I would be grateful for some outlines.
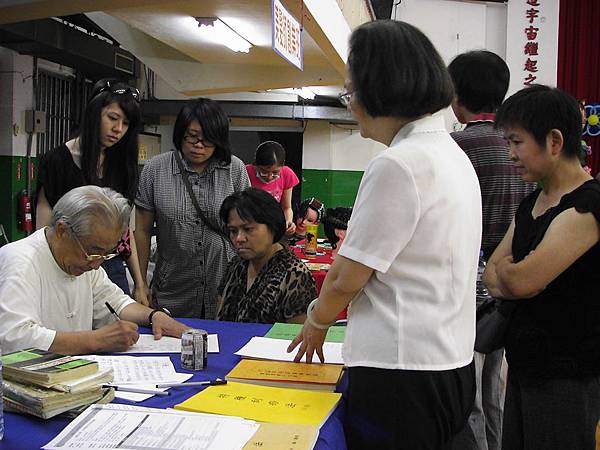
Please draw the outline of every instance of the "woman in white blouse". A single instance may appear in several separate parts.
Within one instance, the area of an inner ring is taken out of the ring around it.
[[[443,116],[435,113],[448,106],[453,98],[452,82],[438,53],[424,34],[407,23],[386,20],[367,23],[355,30],[351,36],[346,92],[339,97],[358,122],[362,136],[382,143],[390,147],[370,161],[361,183],[344,243],[328,274],[318,299],[311,303],[303,330],[290,346],[289,351],[301,344],[295,359],[312,361],[315,352],[323,360],[322,347],[327,328],[351,301],[343,357],[349,373],[346,436],[349,448],[408,449],[438,449],[450,447],[453,437],[465,424],[473,402],[475,390],[472,360],[475,328],[475,283],[481,233],[481,205],[478,181],[470,161],[445,130]]]

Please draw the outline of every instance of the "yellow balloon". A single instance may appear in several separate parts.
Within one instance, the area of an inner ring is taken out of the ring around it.
[[[589,116],[587,121],[590,126],[595,126],[599,124],[600,120],[598,116],[599,115],[594,114]]]

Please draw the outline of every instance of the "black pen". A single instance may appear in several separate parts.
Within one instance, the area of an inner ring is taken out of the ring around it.
[[[168,383],[156,384],[156,388],[180,387],[195,386],[199,386],[206,385],[210,386],[223,385],[227,384],[227,380],[215,379],[217,380],[211,380],[194,382],[174,383]]]
[[[107,302],[105,302],[106,307],[107,307],[110,312],[115,318],[118,322],[120,319],[116,312],[111,305]]]

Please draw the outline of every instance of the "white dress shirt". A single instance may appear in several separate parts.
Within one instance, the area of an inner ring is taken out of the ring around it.
[[[448,370],[465,366],[472,361],[475,332],[475,284],[481,234],[481,196],[477,177],[470,161],[445,130],[442,116],[438,114],[419,119],[404,126],[394,138],[389,148],[378,155],[368,165],[362,180],[344,243],[338,254],[374,269],[374,274],[350,305],[343,354],[346,365],[409,370]]]

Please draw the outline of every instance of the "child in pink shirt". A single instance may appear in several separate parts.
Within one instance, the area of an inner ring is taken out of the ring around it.
[[[265,191],[272,195],[280,204],[283,210],[287,226],[286,235],[292,235],[295,231],[295,225],[293,221],[293,212],[291,203],[292,197],[292,189],[299,183],[299,179],[293,171],[285,165],[286,154],[284,148],[279,143],[272,141],[267,141],[262,143],[257,147],[255,155],[254,163],[246,165],[247,172],[250,180],[251,186]]]

